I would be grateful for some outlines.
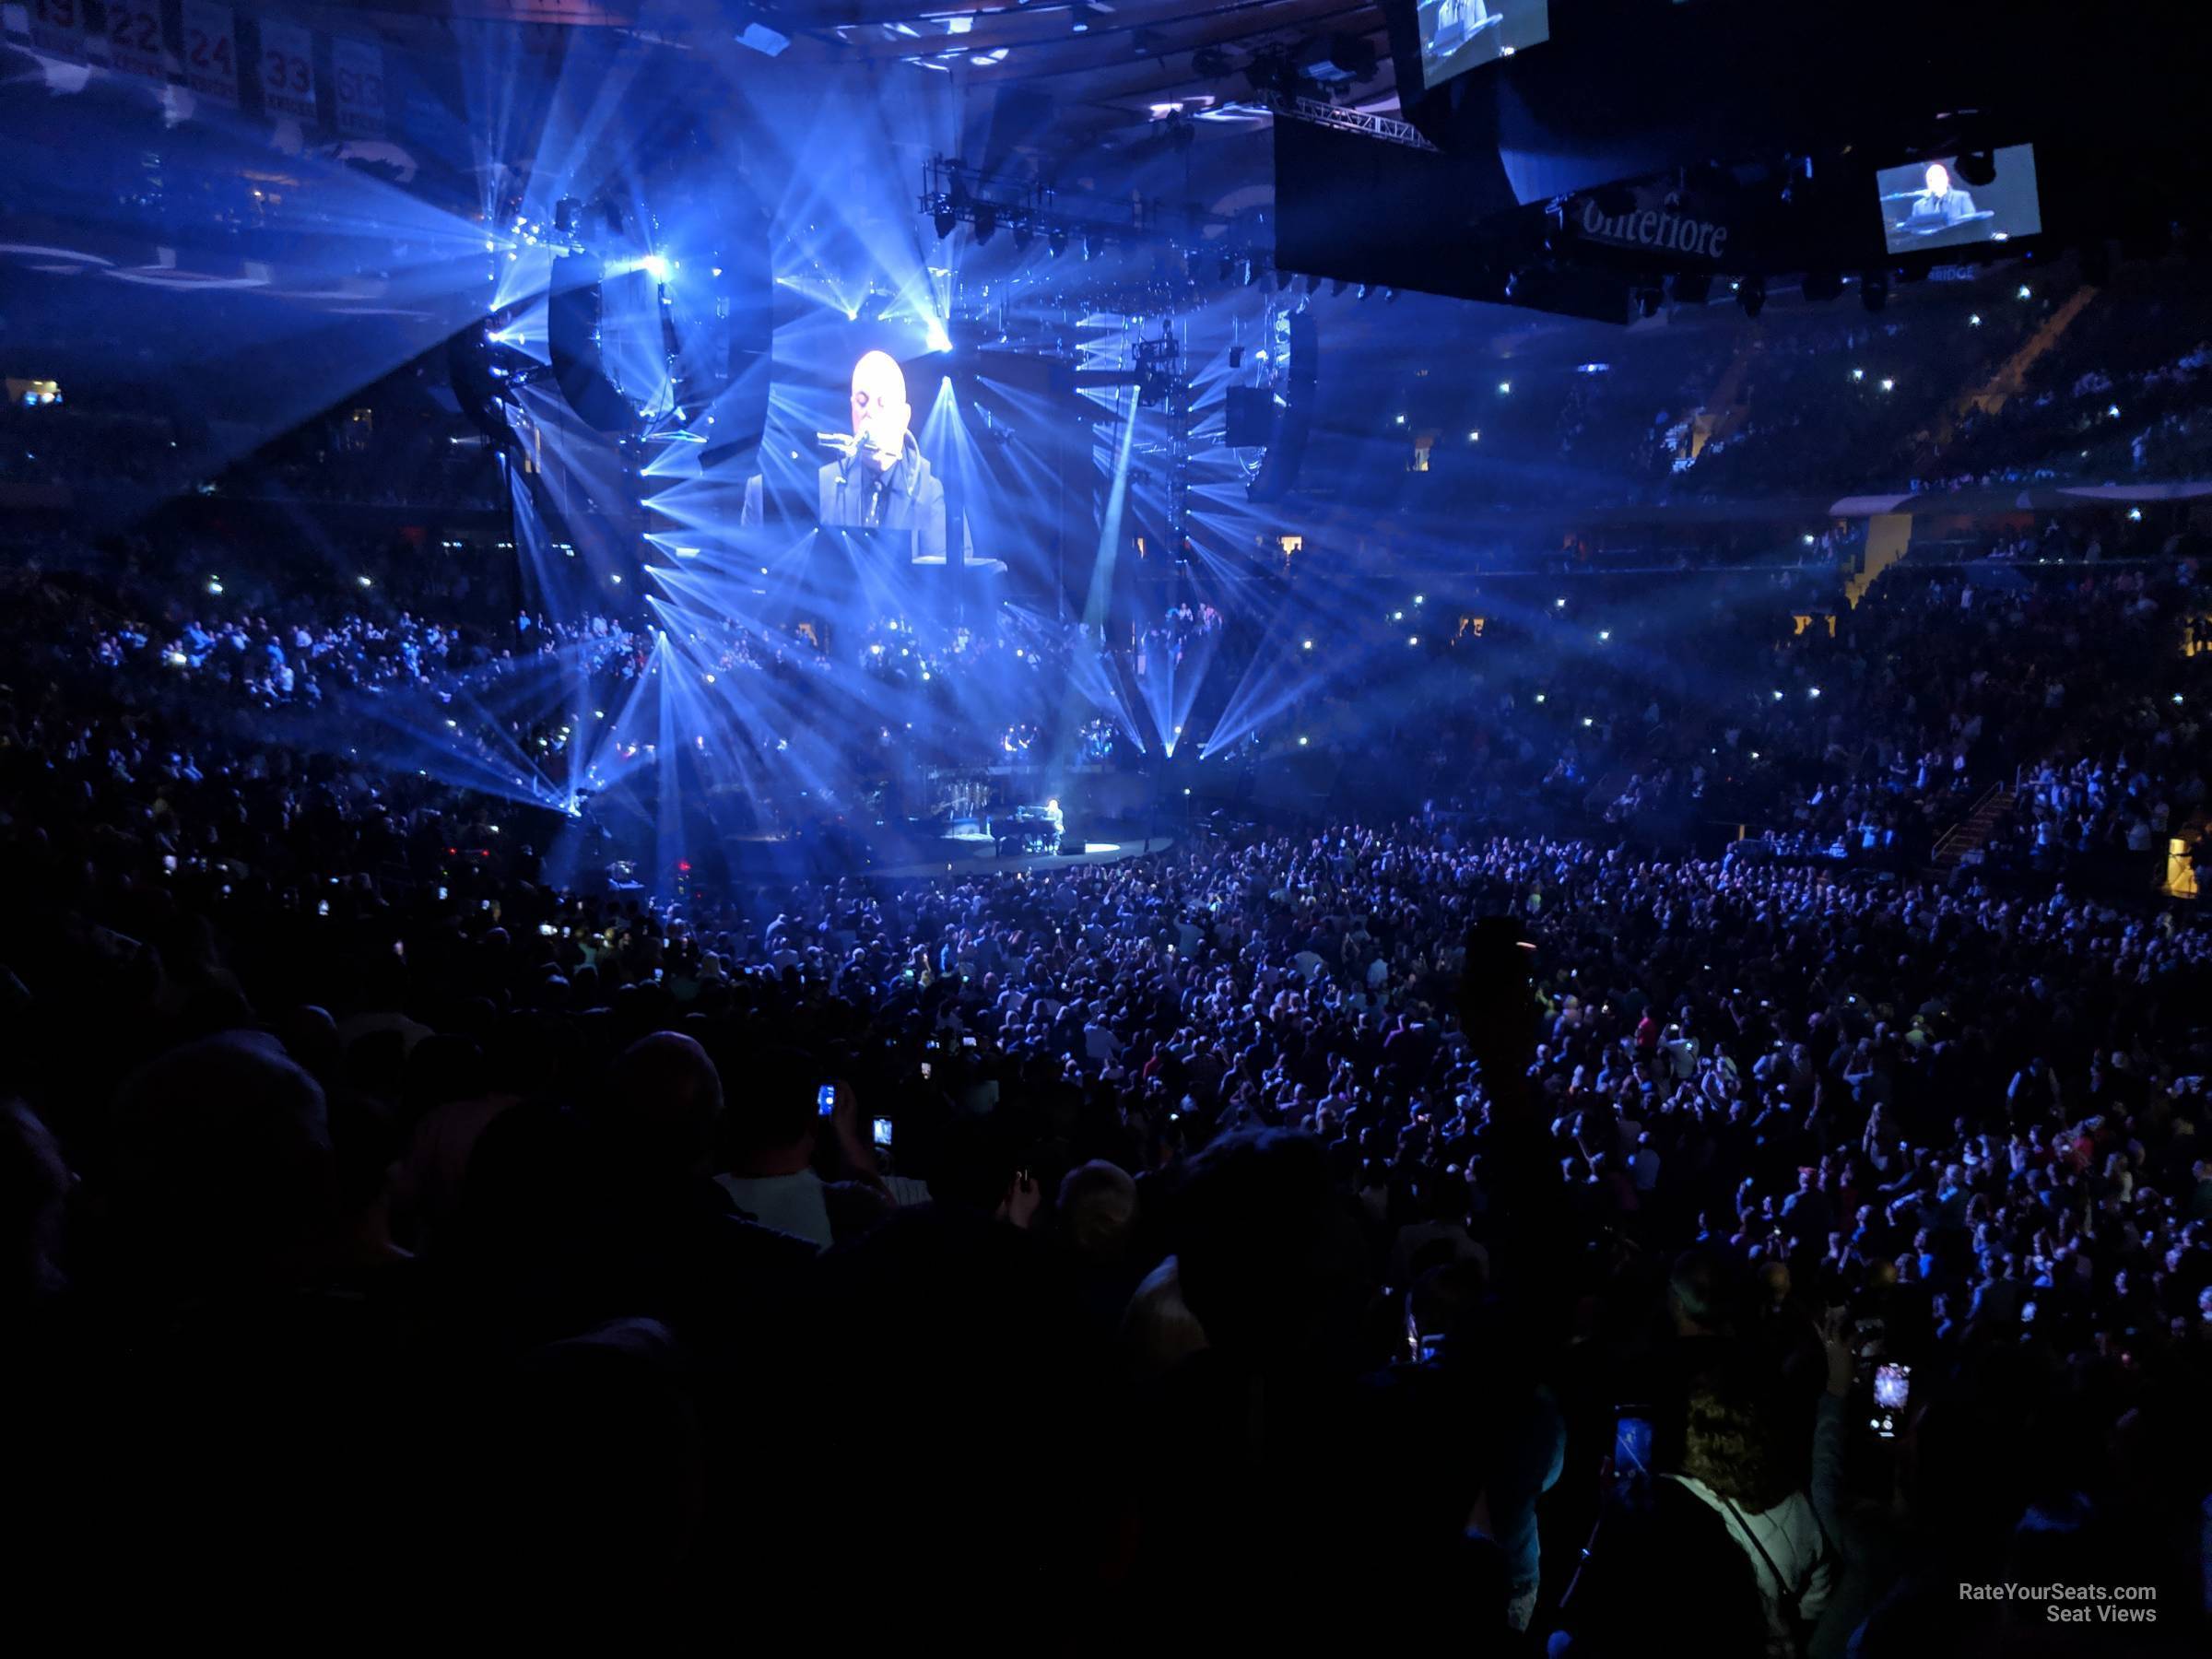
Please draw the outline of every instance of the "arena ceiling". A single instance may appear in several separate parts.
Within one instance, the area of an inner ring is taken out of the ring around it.
[[[545,35],[570,29],[618,29],[681,47],[709,38],[725,41],[750,22],[760,24],[789,39],[782,61],[812,66],[906,65],[917,76],[948,76],[979,103],[1005,92],[1048,101],[1052,119],[1041,143],[1066,150],[1139,140],[1155,125],[1188,114],[1202,135],[1209,125],[1257,124],[1267,118],[1251,100],[1256,84],[1269,84],[1300,49],[1315,43],[1361,65],[1350,79],[1331,71],[1301,88],[1361,111],[1396,111],[1396,94],[1382,11],[1364,0],[1038,0],[1034,5],[971,4],[967,0],[785,0],[767,6],[700,0],[373,0],[372,4],[320,8],[371,22],[398,42],[433,51],[447,24],[505,21]]]

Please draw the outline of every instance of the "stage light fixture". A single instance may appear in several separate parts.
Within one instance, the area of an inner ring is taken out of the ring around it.
[[[1228,356],[1228,366],[1232,371],[1241,368],[1245,349],[1240,345],[1230,347]]]
[[[1330,288],[1330,294],[1332,298],[1341,297],[1347,290],[1348,285],[1345,279],[1338,278],[1331,280]]]
[[[1391,288],[1386,288],[1382,290],[1382,296],[1385,303],[1394,303],[1397,297],[1397,290]]]
[[[1755,276],[1740,279],[1736,286],[1735,296],[1739,306],[1747,318],[1757,318],[1763,308],[1766,297],[1764,278]]]
[[[1276,288],[1278,292],[1287,290],[1294,279],[1293,273],[1278,269],[1275,274]]]
[[[933,225],[937,236],[941,239],[950,237],[959,223],[957,211],[948,197],[939,196],[933,211]]]
[[[1362,282],[1357,286],[1355,296],[1358,300],[1362,301],[1366,300],[1370,296],[1371,289],[1369,284]]]
[[[1014,221],[1012,229],[1013,242],[1018,252],[1026,252],[1031,244],[1034,237],[1034,229],[1027,217]]]
[[[1641,318],[1648,319],[1656,315],[1663,304],[1665,296],[1662,290],[1656,288],[1646,288],[1637,291],[1636,301],[1639,313]]]
[[[1309,297],[1318,294],[1322,279],[1317,275],[1308,274],[1304,278],[1304,291]]]
[[[1227,285],[1236,276],[1237,263],[1233,257],[1225,253],[1220,258],[1218,264],[1218,276],[1220,281]]]
[[[1069,239],[1067,229],[1063,226],[1053,228],[1048,236],[1048,248],[1050,256],[1056,259],[1062,257],[1066,252]]]
[[[978,203],[974,210],[973,224],[974,241],[979,247],[987,244],[996,231],[998,221],[996,206],[988,203]]]

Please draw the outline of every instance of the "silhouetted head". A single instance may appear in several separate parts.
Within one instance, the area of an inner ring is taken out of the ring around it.
[[[188,1284],[197,1292],[279,1288],[309,1277],[335,1241],[336,1184],[323,1088],[270,1038],[252,1032],[229,1032],[185,1045],[152,1062],[126,1083],[117,1104],[117,1166],[110,1194],[121,1268]]]
[[[64,1280],[61,1254],[64,1210],[73,1179],[53,1137],[41,1120],[20,1101],[0,1102],[0,1229],[5,1229],[7,1256],[0,1265],[0,1307],[36,1300],[61,1289]]]
[[[1312,1137],[1272,1130],[1236,1134],[1214,1144],[1195,1160],[1182,1198],[1179,1255],[1182,1298],[1217,1348],[1259,1365],[1315,1359],[1355,1320],[1367,1288],[1361,1237],[1355,1218],[1339,1199],[1324,1147]]]
[[[1134,1180],[1124,1171],[1110,1162],[1093,1160],[1070,1171],[1061,1183],[1057,1203],[1059,1233],[1075,1254],[1088,1262],[1109,1262],[1124,1253],[1138,1216],[1138,1193]]]
[[[724,1102],[721,1077],[712,1059],[694,1038],[664,1030],[643,1038],[625,1052],[615,1065],[608,1100],[599,1124],[618,1153],[638,1167],[665,1174],[706,1173],[711,1164]]]

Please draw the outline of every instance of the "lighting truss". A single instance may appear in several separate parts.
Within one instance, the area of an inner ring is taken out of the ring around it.
[[[1087,258],[1093,246],[1151,243],[1195,247],[1209,232],[1230,227],[1230,218],[1195,207],[1149,199],[1129,204],[1111,199],[1068,198],[1033,182],[995,178],[949,158],[936,157],[928,163],[918,209],[942,237],[957,223],[977,224],[979,214],[989,218],[994,228],[1020,229],[1031,236],[1043,235],[1054,250],[1065,250],[1072,238]]]
[[[1310,98],[1266,88],[1256,90],[1251,100],[1242,101],[1278,118],[1291,119],[1433,153],[1438,148],[1411,124],[1402,119],[1341,108]]]

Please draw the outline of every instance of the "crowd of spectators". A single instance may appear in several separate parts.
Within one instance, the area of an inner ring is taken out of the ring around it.
[[[504,510],[507,487],[482,436],[455,415],[442,385],[442,352],[385,375],[345,406],[268,439],[247,421],[211,422],[195,417],[176,393],[148,386],[63,385],[55,394],[29,394],[37,401],[0,401],[0,482],[100,494],[147,491],[147,505],[173,493],[232,502],[265,500],[463,513]]]
[[[1946,552],[1927,541],[1861,591],[1864,530],[1822,510],[1841,493],[2199,479],[2212,461],[2203,287],[2171,260],[2083,298],[2063,256],[1867,299],[1669,305],[1606,364],[1568,323],[1332,357],[1301,504],[1347,535],[1256,536],[1248,587],[1203,559],[1096,629],[1014,606],[947,626],[649,605],[602,546],[514,548],[509,482],[453,402],[442,347],[270,441],[268,409],[390,364],[371,314],[404,296],[320,191],[281,214],[264,167],[208,168],[192,88],[112,100],[129,78],[59,63],[22,82],[59,166],[0,182],[14,206],[94,203],[101,246],[139,229],[183,248],[326,266],[364,311],[327,313],[294,283],[229,313],[221,282],[191,295],[194,350],[125,319],[118,347],[213,382],[0,408],[0,1351],[9,1409],[10,1625],[26,1643],[430,1638],[489,1613],[507,1640],[633,1642],[674,1630],[800,1653],[904,1641],[1075,1653],[1426,1646],[1565,1659],[2202,1653],[2212,1615],[2212,911],[2156,885],[2172,840],[2206,839],[2212,621],[2187,501],[2086,507]],[[898,768],[955,761],[935,797],[988,824],[1005,804],[972,774],[1040,758],[1139,770],[1187,805],[1134,855],[829,868],[767,835],[787,794],[849,806]],[[417,163],[394,140],[351,157],[386,212]],[[73,317],[24,279],[8,297],[25,342]],[[465,213],[522,187],[424,161]],[[1342,393],[1371,357],[1413,378],[1386,403]],[[523,76],[492,76],[517,131],[544,123]],[[1988,504],[1964,502],[1935,534],[1982,535]]]
[[[2212,400],[2205,376],[2212,316],[2183,261],[2129,265],[2091,287],[2070,266],[2026,273],[2011,267],[1891,293],[1882,309],[1862,310],[1852,292],[1834,304],[1770,306],[1755,325],[1722,308],[1677,308],[1602,363],[1573,360],[1593,347],[1582,336],[1500,363],[1505,377],[1425,378],[1388,389],[1360,379],[1331,441],[1316,443],[1310,477],[1324,496],[1479,526],[1502,547],[1519,516],[1550,512],[1561,500],[1679,511],[1744,500],[2051,486],[2146,484],[2203,478],[2212,459]],[[1415,443],[1410,465],[1397,446]]]
[[[1274,724],[1264,748],[1307,766],[1409,779],[1426,798],[1488,822],[1550,823],[1672,845],[1718,831],[1751,835],[1771,852],[1901,872],[1927,866],[1938,841],[1994,789],[2012,789],[2025,767],[2052,759],[2073,732],[2132,733],[2143,719],[2186,717],[2203,677],[2183,650],[2200,604],[2193,558],[2101,567],[2069,563],[2021,575],[1950,563],[1900,565],[1875,582],[1853,607],[1815,583],[1761,575],[1678,578],[1682,590],[1641,582],[1632,603],[1599,608],[1585,590],[1457,641],[1434,659],[1411,652],[1394,668],[1387,653],[1356,683],[1319,684]],[[2200,793],[2194,749],[2171,752],[2171,735],[2145,744],[2161,761],[2179,823]],[[2147,886],[2152,861],[2117,860],[2100,874]],[[1701,594],[1710,609],[1688,609],[1683,590]],[[1366,772],[1379,731],[1389,743]]]
[[[871,1621],[1065,1650],[1449,1638],[1496,1653],[1887,1655],[2040,1649],[2049,1596],[1975,1598],[1962,1585],[2057,1586],[2156,1617],[2098,1624],[2095,1650],[2202,1648],[2212,1517],[2212,924],[2155,881],[2207,805],[2203,589],[2185,524],[2007,525],[1969,562],[1906,560],[1846,603],[1860,535],[1828,524],[1758,562],[1602,576],[1570,540],[1551,574],[1418,594],[1289,572],[1261,627],[1227,597],[1108,635],[1009,608],[985,627],[650,627],[641,613],[518,613],[504,582],[403,587],[404,547],[275,576],[206,543],[132,547],[100,578],[67,547],[10,560],[0,605],[0,1197],[23,1580],[96,1621],[347,1607],[369,1622],[477,1605],[720,1621],[759,1641],[841,1645]],[[964,732],[978,766],[1067,747],[1096,765],[1165,765],[1125,735],[1251,725],[1206,758],[1236,811],[1135,857],[897,877],[608,848],[625,811],[656,840],[650,796],[581,807],[539,790],[588,717],[594,758],[629,762],[666,723],[646,682],[676,670],[765,753],[814,732],[854,771]],[[1575,465],[1635,446],[1652,489],[1780,489],[1816,430],[1856,467],[1903,453],[1895,392],[1837,369],[1921,348],[1907,312],[1757,350],[1735,375],[1747,408],[1679,473],[1680,430],[1583,375],[1550,430]],[[2062,347],[2041,372],[2077,377],[1961,429],[1947,461],[2062,437],[2101,397],[2193,443],[2191,356],[2079,371]],[[2014,797],[1966,858],[1936,865],[1938,838],[1995,793]],[[1946,348],[1943,364],[2015,350],[2041,311]]]
[[[2122,735],[2142,725],[2170,798],[2147,832],[2180,831],[2198,805],[2194,721],[2179,753],[2156,729],[2191,712],[2182,641],[2196,613],[2194,542],[2185,534],[2149,549],[2148,524],[2051,521],[2027,562],[1999,535],[1976,566],[1908,561],[1845,604],[1834,564],[1482,583],[1455,602],[1450,594],[1394,594],[1389,577],[1299,590],[1268,631],[1195,601],[1169,610],[1156,627],[1110,638],[1009,606],[979,626],[944,629],[887,617],[853,634],[800,619],[781,632],[690,612],[680,642],[614,610],[571,619],[465,604],[458,623],[397,606],[364,571],[348,610],[265,584],[238,559],[228,577],[186,568],[190,597],[163,596],[142,552],[114,582],[95,582],[54,559],[18,573],[18,603],[55,606],[47,626],[24,630],[32,667],[137,703],[218,703],[296,741],[398,762],[408,745],[441,776],[503,780],[517,796],[552,802],[625,771],[661,738],[662,670],[695,677],[741,719],[712,740],[856,801],[911,753],[972,774],[988,797],[989,769],[1066,762],[1140,768],[1164,721],[1203,735],[1230,718],[1253,684],[1280,678],[1284,705],[1220,752],[1250,766],[1290,766],[1319,796],[1401,809],[1427,802],[1494,824],[1588,830],[1677,846],[1725,826],[1779,852],[1903,871],[1923,868],[1942,834],[2028,763],[2050,760],[2071,723]],[[2031,861],[2001,823],[1985,855],[2012,869]],[[2098,847],[2146,840],[2132,820],[2090,834]],[[2083,555],[2103,534],[2125,558],[2107,567]],[[1070,686],[1092,705],[1087,723],[1063,718]],[[2100,859],[2113,877],[2141,876],[2145,859]],[[2120,679],[2099,672],[2112,659],[2138,669]],[[347,723],[373,721],[376,747]],[[1099,723],[1134,741],[1100,742]]]
[[[2212,764],[2199,697],[2177,686],[2183,677],[2171,677],[2155,689],[2127,685],[2068,721],[2065,740],[2021,776],[2008,813],[1994,829],[1985,860],[2003,868],[2028,868],[2043,874],[2100,877],[2111,871],[2164,870],[2173,841],[2186,832],[2191,846],[2206,839],[2205,810]]]
[[[1352,1630],[1393,1585],[1482,1641],[1559,1627],[1592,1653],[1647,1641],[1659,1577],[1694,1572],[1703,1652],[1922,1651],[1929,1627],[2002,1618],[1957,1602],[1956,1580],[2006,1576],[2040,1549],[2081,1576],[2156,1586],[2167,1637],[2186,1638],[2207,1446],[2196,1407],[2212,1352],[2212,1164],[2203,1158],[2206,933],[2183,915],[1635,854],[1417,821],[1301,832],[1053,874],[803,886],[652,904],[551,889],[528,846],[499,847],[479,804],[281,757],[176,768],[158,731],[19,695],[6,712],[12,1324],[38,1431],[22,1467],[47,1523],[29,1558],[70,1583],[88,1537],[160,1595],[205,1596],[245,1551],[272,1599],[338,1589],[405,1598],[471,1586],[718,1602],[732,1571],[778,1587],[752,1620],[801,1623],[856,1570],[913,1615],[971,1602],[1042,1620],[1085,1608],[1079,1648],[1152,1628]],[[1903,1456],[1864,1429],[1876,1364],[1912,1367]],[[1653,1484],[1603,1467],[1628,1402],[1653,1420]],[[1497,962],[1480,917],[1509,916],[1535,950]],[[1329,1572],[1285,1543],[1326,1537]],[[1583,1584],[1559,1604],[1594,1524]]]
[[[2202,477],[2212,458],[2212,384],[2204,378],[2212,362],[2212,344],[2194,330],[2212,325],[2212,321],[2192,312],[2148,329],[2136,307],[2091,304],[2044,360],[2030,366],[2028,383],[1973,404],[1930,457],[1926,477],[1912,480],[1920,488],[1952,490],[2038,481],[2136,483]]]
[[[264,705],[311,677],[355,698],[437,697],[514,657],[424,618],[213,622],[202,592],[159,626],[87,618],[81,591],[18,582],[0,747],[9,1304],[39,1582],[74,1589],[117,1563],[165,1610],[219,1597],[251,1559],[268,1606],[338,1593],[395,1609],[469,1593],[726,1610],[737,1573],[761,1634],[814,1629],[855,1573],[908,1618],[1004,1618],[1072,1646],[1357,1634],[1401,1598],[1477,1643],[1642,1653],[1672,1618],[1702,1653],[1895,1653],[2030,1631],[2023,1611],[1961,1601],[1959,1582],[2145,1586],[2176,1652],[2201,1636],[2212,1331],[2212,1159],[2206,1156],[2209,932],[2180,903],[1972,866],[1936,881],[1912,856],[1826,862],[1649,850],[1677,765],[1715,788],[1758,766],[1809,843],[1880,830],[2021,770],[2040,810],[2171,827],[2202,797],[2200,736],[2173,631],[2194,590],[2187,560],[1994,587],[1903,567],[1828,628],[1785,575],[1708,595],[1698,584],[1475,637],[1497,660],[1408,653],[1394,724],[1348,696],[1338,713],[1430,806],[1197,840],[1124,863],[1009,873],[606,888],[550,876],[563,820],[356,756],[283,743]],[[558,628],[514,629],[640,672],[642,640],[610,618]],[[1624,810],[1559,825],[1633,752]]]
[[[1406,653],[1402,606],[1371,626],[1328,617],[1295,661],[1320,670],[1277,720],[1247,737],[1240,753],[1352,771],[1385,757],[1396,801],[1434,800],[1497,823],[1526,801],[1558,822],[1599,823],[1667,841],[1695,824],[1746,823],[1781,849],[1903,869],[1924,865],[1932,843],[1975,799],[2048,751],[2088,684],[2105,697],[2156,701],[2156,718],[2186,712],[2185,671],[2115,683],[2093,669],[2116,652],[2149,666],[2179,656],[2172,636],[2193,604],[2193,562],[2048,571],[2017,586],[1985,584],[1972,570],[1905,567],[1875,584],[1855,609],[1800,572],[1747,573],[1734,583],[1678,576],[1711,609],[1653,604],[1654,587],[1576,586],[1573,598]],[[1141,759],[1143,725],[1172,703],[1203,732],[1266,645],[1209,606],[1176,613],[1124,648],[1010,612],[998,628],[944,635],[889,620],[829,647],[803,623],[784,635],[702,620],[676,656],[657,658],[653,632],[607,614],[560,623],[529,612],[487,627],[446,625],[377,602],[324,622],[299,604],[218,617],[221,592],[159,615],[111,595],[107,617],[82,604],[32,646],[67,673],[131,688],[134,698],[217,699],[265,716],[372,716],[475,765],[504,766],[525,794],[585,727],[585,748],[654,741],[648,677],[667,663],[707,682],[758,674],[732,689],[753,712],[746,741],[777,753],[800,737],[806,709],[829,695],[853,699],[853,720],[835,724],[854,776],[920,737],[912,716],[932,712],[930,738],[947,764],[1042,760],[1063,736],[1090,761]],[[1138,743],[1100,746],[1055,713],[1070,677]],[[2171,781],[2194,808],[2194,773]],[[2115,703],[2102,729],[2128,730]]]

